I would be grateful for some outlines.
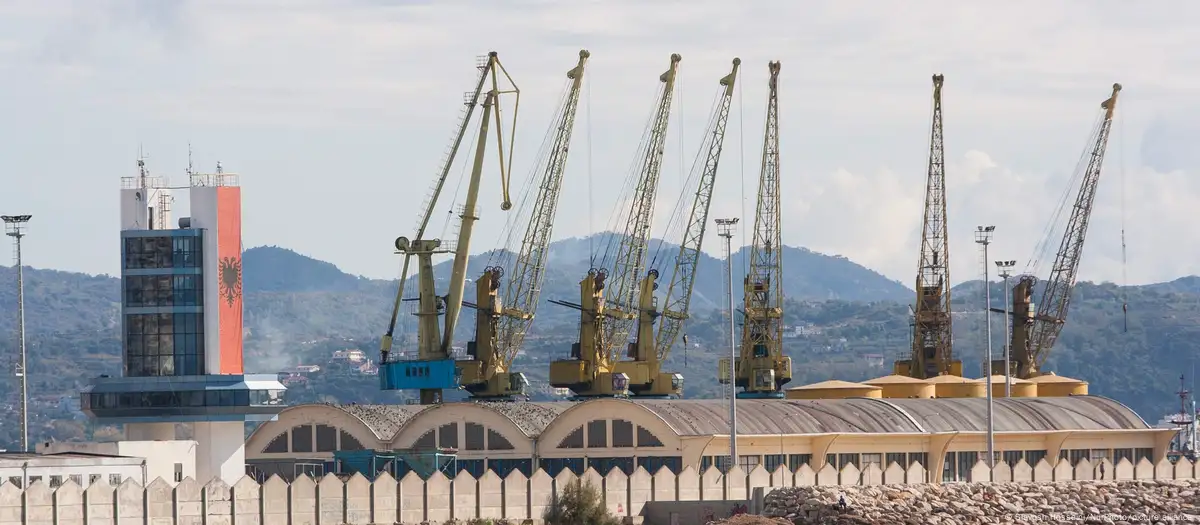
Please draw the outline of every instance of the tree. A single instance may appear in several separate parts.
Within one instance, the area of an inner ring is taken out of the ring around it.
[[[621,520],[609,514],[604,505],[600,492],[593,486],[589,484],[583,484],[581,480],[577,479],[568,484],[561,493],[544,512],[543,519],[546,525],[619,525]]]

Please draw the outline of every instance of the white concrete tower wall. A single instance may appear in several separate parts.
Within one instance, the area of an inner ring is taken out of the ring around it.
[[[203,276],[204,329],[204,341],[205,349],[204,368],[207,374],[219,373],[221,346],[219,309],[211,306],[217,305],[220,298],[220,271],[218,241],[218,216],[217,195],[213,187],[190,187],[189,194],[191,228],[204,229],[202,266]]]
[[[120,193],[120,204],[121,230],[144,230],[149,229],[149,196],[145,195],[146,191],[140,188],[121,188]]]

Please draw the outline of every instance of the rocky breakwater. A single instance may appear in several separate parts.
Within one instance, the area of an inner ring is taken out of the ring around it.
[[[815,486],[778,489],[767,495],[764,502],[764,515],[771,517],[781,517],[799,524],[888,524],[961,525],[991,523],[1200,523],[1200,480],[1129,480],[1125,481],[1068,481],[1048,483],[965,483],[875,486],[863,487]],[[844,508],[838,501],[844,498]]]

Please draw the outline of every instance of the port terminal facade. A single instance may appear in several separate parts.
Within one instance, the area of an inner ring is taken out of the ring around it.
[[[725,400],[692,400],[597,399],[579,402],[519,403],[445,403],[438,405],[299,405],[283,409],[277,420],[262,424],[246,441],[247,466],[264,478],[271,476],[324,475],[338,451],[455,450],[456,460],[448,478],[463,470],[477,477],[490,470],[501,477],[518,470],[528,477],[540,469],[553,476],[566,469],[580,475],[590,467],[601,473],[617,468],[631,475],[638,466],[655,473],[664,466],[677,474],[689,466],[699,473],[711,466],[726,468],[729,439]],[[840,398],[739,401],[739,465],[745,473],[760,465],[772,472],[783,464],[791,471],[805,464],[817,472],[829,463],[839,470],[851,463],[861,470],[868,464],[920,464],[931,472],[931,481],[964,481],[986,450],[986,400],[979,398],[931,399]],[[1035,464],[1065,458],[1071,461],[1158,461],[1165,457],[1175,430],[1153,428],[1122,403],[1096,395],[1044,398],[1008,398],[996,400],[996,448],[1002,462]]]

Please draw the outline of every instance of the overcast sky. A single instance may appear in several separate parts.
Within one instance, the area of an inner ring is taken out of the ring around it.
[[[197,168],[210,171],[217,161],[242,175],[245,247],[274,243],[336,264],[351,273],[392,278],[398,274],[392,239],[413,233],[415,218],[456,124],[463,92],[473,87],[476,56],[495,49],[522,91],[514,164],[513,189],[523,188],[579,48],[592,51],[555,237],[581,236],[605,227],[621,192],[670,53],[683,55],[659,196],[659,217],[665,217],[683,188],[721,79],[736,55],[743,60],[740,92],[734,102],[712,216],[753,217],[769,59],[782,61],[780,104],[784,243],[847,257],[909,284],[915,271],[927,151],[932,73],[943,73],[953,281],[977,278],[981,271],[971,232],[979,224],[998,225],[991,258],[1029,261],[1061,198],[1113,81],[1124,84],[1080,279],[1122,281],[1121,226],[1126,224],[1128,283],[1152,282],[1200,272],[1200,195],[1197,191],[1200,131],[1200,3],[1185,1],[1014,1],[999,3],[948,1],[516,1],[258,0],[5,0],[0,2],[0,212],[34,214],[26,261],[33,266],[109,274],[117,272],[119,177],[133,175],[140,145],[153,172],[183,184],[189,141]],[[489,158],[473,252],[495,247],[503,234],[494,156]],[[443,210],[430,228],[436,234],[447,226]],[[720,241],[711,231],[705,249],[716,253]],[[462,170],[456,167],[448,185],[452,197]]]

